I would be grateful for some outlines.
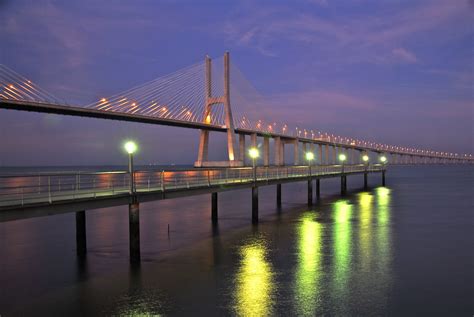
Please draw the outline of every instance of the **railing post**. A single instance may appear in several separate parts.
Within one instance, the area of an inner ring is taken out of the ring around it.
[[[50,205],[52,203],[51,190],[51,183],[50,176],[48,176],[48,191],[49,201]]]
[[[165,190],[165,181],[164,172],[165,174],[164,169],[161,173],[161,189],[163,193]]]
[[[207,173],[208,187],[212,186],[211,185],[210,176],[210,172],[211,171],[207,170]]]

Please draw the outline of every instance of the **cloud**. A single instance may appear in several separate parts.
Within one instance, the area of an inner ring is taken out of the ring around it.
[[[418,60],[415,54],[403,48],[399,47],[392,50],[392,53],[393,55],[397,60],[409,63],[416,63]]]
[[[226,37],[239,46],[252,47],[263,54],[271,46],[273,55],[279,55],[278,49],[283,50],[289,46],[281,46],[277,49],[279,43],[286,43],[290,46],[294,43],[326,53],[331,58],[346,62],[392,63],[395,57],[399,62],[414,63],[419,60],[407,47],[408,42],[412,43],[422,33],[438,30],[442,33],[446,24],[458,21],[469,21],[470,17],[466,11],[466,6],[456,1],[432,1],[408,6],[389,4],[383,6],[374,4],[376,14],[367,14],[356,13],[350,8],[338,10],[338,14],[324,14],[317,10],[312,12],[296,6],[287,7],[275,6],[257,6],[243,8],[236,14],[230,16],[226,27],[223,31]],[[449,41],[453,37],[449,35],[437,34],[437,41]],[[460,32],[469,32],[469,28],[460,28]],[[314,1],[320,4],[328,3],[325,1]]]

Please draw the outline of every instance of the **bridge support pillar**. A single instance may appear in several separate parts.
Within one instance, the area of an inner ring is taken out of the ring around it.
[[[366,171],[364,174],[364,190],[367,190],[368,188],[368,174]]]
[[[263,165],[265,166],[269,166],[270,149],[269,142],[269,137],[264,137],[263,150]]]
[[[383,170],[382,173],[382,186],[386,186],[385,175],[385,170]]]
[[[85,211],[80,211],[76,212],[76,249],[77,255],[81,257],[86,255],[87,249],[86,227],[86,216]]]
[[[239,160],[242,161],[244,166],[245,166],[245,135],[243,134],[239,134]]]
[[[276,196],[277,204],[278,207],[281,207],[282,190],[282,186],[281,184],[277,184],[276,190],[277,190]]]
[[[310,179],[307,181],[308,187],[308,196],[307,198],[308,206],[312,206],[313,202],[313,184],[312,179]]]
[[[217,223],[218,219],[218,194],[219,193],[215,192],[211,194],[211,215],[212,223]]]
[[[257,147],[257,135],[256,133],[252,133],[251,136],[251,146],[253,147]]]
[[[320,197],[320,178],[316,178],[316,198],[318,201],[319,203]]]
[[[347,182],[346,175],[343,174],[341,177],[341,195],[345,195],[347,191]]]
[[[323,165],[323,148],[322,144],[318,144],[318,154],[316,160],[319,161],[319,165]]]
[[[257,186],[253,186],[252,189],[252,222],[253,224],[257,224],[258,222],[258,214],[259,210],[258,201],[258,188]]]
[[[294,141],[294,165],[299,165],[299,141],[300,140],[296,139]]]
[[[281,148],[282,144],[281,139],[280,137],[275,137],[274,142],[274,164],[277,166],[283,165],[281,163]]]
[[[140,241],[139,218],[139,205],[138,201],[133,203],[129,204],[129,234],[130,256],[130,261],[133,263],[140,263]]]

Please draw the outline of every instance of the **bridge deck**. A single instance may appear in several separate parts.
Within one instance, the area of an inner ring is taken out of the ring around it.
[[[116,172],[78,173],[47,173],[4,175],[0,176],[0,222],[53,214],[109,207],[128,204],[132,201],[132,197],[129,193],[130,176],[127,172],[120,171]],[[141,202],[181,197],[250,187],[254,185],[253,168],[228,168],[226,169],[194,169],[178,171],[139,171],[135,172],[136,194],[136,199]],[[348,175],[367,172],[372,173],[382,171],[383,165],[372,165],[368,167],[361,165],[319,165],[310,167],[306,166],[270,167],[260,167],[256,168],[257,186],[300,181],[312,178],[321,178],[341,176],[343,172]]]

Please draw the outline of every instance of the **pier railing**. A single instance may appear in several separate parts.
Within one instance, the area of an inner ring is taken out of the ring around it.
[[[129,193],[130,183],[130,174],[125,171],[114,171],[112,172],[60,172],[0,175],[0,206],[20,206],[37,203],[51,203],[59,201],[122,195]],[[194,188],[250,183],[254,182],[254,171],[252,167],[245,167],[241,168],[209,169],[194,169],[173,171],[155,170],[135,171],[135,184],[137,192],[164,192],[172,190],[184,190]],[[366,166],[358,163],[358,165],[327,165],[305,166],[281,166],[257,167],[255,171],[257,183],[282,179],[286,180],[294,178],[314,177],[346,173],[375,172],[381,171],[384,167],[378,164]]]

